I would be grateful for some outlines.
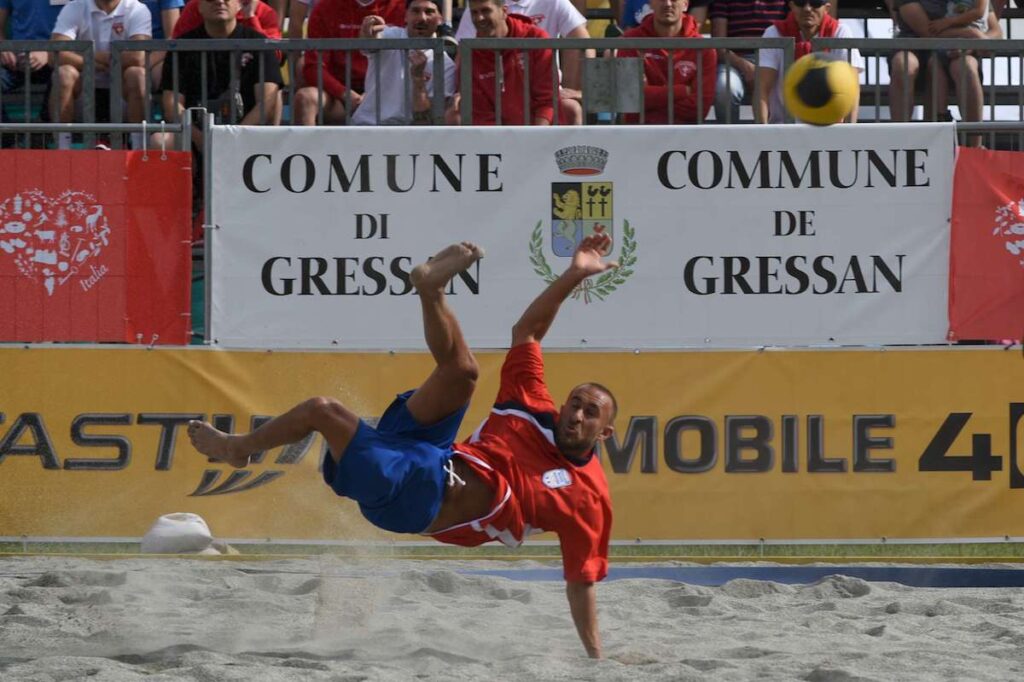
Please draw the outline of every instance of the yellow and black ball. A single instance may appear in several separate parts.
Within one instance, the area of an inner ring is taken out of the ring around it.
[[[845,61],[826,53],[811,53],[795,61],[785,74],[783,85],[783,99],[786,107],[795,118],[806,123],[824,126],[840,122],[851,112],[859,98],[859,75],[857,70]]]

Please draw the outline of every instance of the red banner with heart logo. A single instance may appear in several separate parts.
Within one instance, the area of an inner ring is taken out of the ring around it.
[[[191,210],[191,155],[185,152],[79,151],[4,150],[0,182],[0,341],[31,342],[56,341],[185,344],[190,338]]]
[[[950,258],[949,305],[950,340],[979,340],[998,341],[1019,340],[1024,330],[1024,153],[959,148],[955,169]]]

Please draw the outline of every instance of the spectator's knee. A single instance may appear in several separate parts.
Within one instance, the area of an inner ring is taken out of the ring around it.
[[[145,92],[146,80],[146,72],[144,67],[140,66],[131,66],[124,69],[123,78],[124,90],[126,95],[133,95],[140,96]]]
[[[317,105],[317,89],[305,87],[298,90],[295,94],[295,105],[303,107],[312,107]]]
[[[62,87],[74,86],[80,78],[80,73],[78,69],[71,65],[66,64],[60,66],[57,72],[57,80]]]

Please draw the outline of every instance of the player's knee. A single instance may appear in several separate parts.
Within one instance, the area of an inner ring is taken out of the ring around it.
[[[329,397],[320,396],[308,399],[304,405],[310,424],[318,430],[322,430],[320,427],[327,422],[339,420],[347,420],[349,412],[337,399]]]

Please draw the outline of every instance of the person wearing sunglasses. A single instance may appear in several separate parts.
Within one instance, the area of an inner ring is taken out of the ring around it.
[[[811,52],[811,40],[815,38],[848,38],[853,36],[849,29],[829,15],[829,0],[789,0],[789,12],[784,20],[774,22],[764,31],[763,38],[789,37],[794,39],[794,61]],[[754,94],[753,106],[755,121],[759,123],[782,123],[785,119],[785,109],[782,97],[782,75],[788,65],[784,64],[783,50],[777,49],[762,49],[759,54],[758,65],[759,74],[758,89]],[[836,58],[847,61],[859,71],[863,71],[863,60],[858,50],[839,49],[831,52]],[[856,104],[845,122],[856,122],[858,109]]]

